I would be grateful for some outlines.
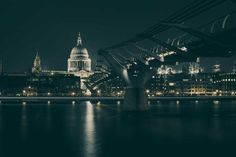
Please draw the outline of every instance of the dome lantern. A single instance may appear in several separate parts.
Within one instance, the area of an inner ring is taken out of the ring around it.
[[[82,46],[82,39],[79,31],[77,42],[77,46]]]

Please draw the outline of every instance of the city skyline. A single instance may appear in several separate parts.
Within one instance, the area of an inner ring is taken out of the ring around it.
[[[212,72],[212,69],[214,65],[220,65],[221,70],[225,72],[230,72],[234,71],[236,64],[235,58],[236,56],[233,56],[229,58],[200,58],[200,62],[199,63],[203,69],[203,72]],[[34,55],[32,59],[26,62],[29,62],[29,66],[28,67],[24,67],[24,69],[20,70],[12,70],[14,71],[8,70],[8,68],[9,64],[6,63],[7,59],[5,60],[2,58],[0,58],[1,66],[1,71],[4,72],[8,73],[9,72],[18,72],[16,73],[23,72],[28,72],[29,68],[30,70],[31,68],[34,63],[33,63],[35,55],[35,54],[40,55],[40,58],[42,58],[43,62],[41,64],[42,69],[47,70],[45,71],[56,70],[63,71],[67,71],[68,66],[66,63],[65,67],[62,67],[57,69],[55,65],[51,67],[48,67],[47,64],[49,63],[44,62],[44,60],[43,59],[45,59],[41,54],[39,50],[38,50],[33,53]],[[95,58],[94,57],[91,63],[92,64],[96,64]],[[65,58],[65,63],[63,62],[64,65],[67,61],[67,58]],[[93,65],[93,70],[95,70],[95,66],[97,65]],[[190,66],[191,63],[185,63],[188,64]],[[77,38],[79,33],[80,35],[80,31],[77,35]],[[75,44],[75,39],[74,42]],[[229,64],[230,63],[232,64]]]
[[[178,157],[188,157],[235,156],[236,133],[236,0],[187,0],[181,1],[165,0],[7,0],[0,2],[0,141],[0,157],[119,157]]]
[[[162,2],[149,1],[145,3],[141,2],[135,3],[128,1],[125,6],[104,1],[91,3],[81,1],[67,2],[59,1],[58,3],[48,2],[40,2],[32,3],[28,1],[19,2],[15,1],[7,2],[3,3],[4,8],[0,11],[0,16],[4,17],[3,22],[0,39],[1,43],[1,53],[0,57],[3,61],[4,70],[10,72],[19,72],[26,71],[32,64],[32,60],[35,54],[38,50],[43,61],[42,65],[44,69],[53,69],[66,70],[66,64],[65,60],[70,52],[70,48],[75,44],[74,40],[77,36],[78,32],[81,32],[86,42],[85,46],[89,49],[93,64],[92,66],[94,69],[96,61],[97,50],[101,48],[106,47],[126,39],[155,24],[157,21],[166,17],[186,4],[187,4],[193,1],[189,0],[184,2],[174,2],[174,5],[168,6],[169,10],[167,11],[164,10],[169,3],[168,1]],[[232,66],[226,63],[232,62],[236,57],[228,59],[213,59],[209,64],[209,59],[206,65],[206,59],[202,59],[203,65],[207,69],[217,62],[218,60],[226,70],[232,69]],[[217,7],[212,10],[218,13],[213,16],[221,16],[226,12],[229,12],[236,7],[228,0],[223,7]],[[202,23],[208,19],[202,19],[202,16],[212,16],[211,11],[210,11],[199,17],[197,17],[191,25],[196,25]],[[79,12],[76,11],[73,6],[77,4]],[[17,12],[12,12],[11,10],[15,10]],[[20,18],[25,15],[24,19]],[[156,6],[164,6],[160,8]],[[138,11],[142,9],[142,13]],[[16,69],[15,63],[18,65]],[[165,39],[165,34],[163,35]]]

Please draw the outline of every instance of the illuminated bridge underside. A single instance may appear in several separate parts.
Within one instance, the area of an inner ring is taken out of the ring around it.
[[[186,6],[180,11],[179,11],[168,18],[163,20],[152,27],[128,40],[104,49],[99,50],[99,55],[103,57],[110,66],[113,72],[116,72],[126,83],[125,95],[124,100],[123,110],[129,111],[133,111],[137,110],[142,111],[148,109],[147,98],[145,92],[145,84],[151,77],[156,68],[160,67],[160,65],[172,65],[178,62],[196,62],[197,57],[229,57],[235,54],[236,50],[235,42],[236,34],[235,27],[227,30],[223,28],[223,32],[212,34],[206,34],[202,32],[186,26],[182,24],[184,22],[224,2],[224,0],[203,0],[199,1],[195,1],[191,4]],[[164,42],[158,38],[157,34],[158,34],[171,28],[174,28],[198,39],[191,41],[183,41],[183,43],[175,45],[168,42]],[[162,49],[157,53],[153,55],[153,54],[146,52],[138,52],[135,50],[137,53],[124,49],[127,47],[132,47],[144,51],[145,50],[137,46],[137,42],[140,42],[144,40],[148,40],[164,48],[164,53]],[[226,16],[223,21],[224,28],[229,16]],[[147,56],[151,56],[153,58],[146,61]],[[127,55],[130,56],[130,61],[127,61]],[[126,53],[122,52],[120,49],[126,50]],[[127,64],[131,62],[131,69]],[[132,69],[134,66],[137,70]],[[135,61],[131,60],[135,57]],[[232,13],[232,18],[234,17]]]
[[[145,85],[147,82],[151,77],[154,71],[150,69],[149,66],[146,66],[140,63],[138,68],[137,68],[134,73],[132,70],[134,69],[129,69],[121,65],[113,56],[109,54],[105,51],[100,51],[99,54],[100,56],[101,54],[110,65],[113,71],[115,71],[125,82],[127,86],[126,86],[125,90],[124,103],[122,107],[124,111],[141,111],[148,110],[147,97],[145,93]]]
[[[125,81],[127,85],[125,91],[124,101],[123,108],[124,111],[143,111],[148,110],[149,106],[147,102],[147,97],[145,91],[145,86],[146,82],[150,79],[153,73],[154,73],[155,67],[159,67],[161,65],[172,65],[178,62],[195,62],[198,57],[226,57],[234,55],[230,50],[235,50],[230,47],[228,49],[221,46],[217,47],[217,45],[212,45],[205,43],[199,42],[195,43],[197,44],[191,43],[191,49],[187,52],[177,52],[173,54],[165,56],[163,62],[159,59],[150,60],[146,66],[141,60],[138,64],[140,65],[139,72],[136,76],[132,76],[133,73],[129,71],[129,68],[119,62],[112,54],[107,51],[100,51],[99,55],[102,55],[109,64],[111,66],[112,70],[116,72]],[[207,52],[206,54],[206,50],[208,50]]]

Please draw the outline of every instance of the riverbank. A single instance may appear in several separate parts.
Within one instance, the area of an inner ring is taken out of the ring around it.
[[[52,100],[76,100],[80,101],[101,100],[122,100],[125,98],[123,97],[0,97],[0,101],[35,101]],[[161,97],[149,97],[148,100],[228,100],[226,99],[232,100],[236,100],[236,96],[165,96]]]

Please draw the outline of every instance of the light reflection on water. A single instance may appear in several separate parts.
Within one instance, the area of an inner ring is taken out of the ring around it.
[[[85,152],[84,156],[87,157],[95,156],[96,151],[95,146],[95,132],[96,134],[95,130],[94,115],[94,108],[92,104],[90,104],[92,103],[88,101],[84,103],[86,104],[86,106],[85,121],[84,125],[85,125],[84,129],[85,135]]]
[[[27,115],[27,108],[26,104],[25,104],[21,106],[21,122],[20,123],[22,136],[21,136],[23,140],[26,138],[27,134],[28,118]]]
[[[179,101],[177,99],[176,104],[176,111],[179,115],[180,105],[181,105]]]
[[[48,131],[50,131],[52,127],[52,121],[51,108],[51,104],[49,105],[48,103],[46,110],[46,123],[45,121],[46,124],[45,129]]]
[[[158,152],[163,151],[165,147],[161,148],[163,144],[169,143],[181,149],[189,145],[209,143],[217,144],[236,143],[236,101],[197,101],[180,101],[161,101],[151,102],[152,106],[151,111],[144,115],[140,115],[120,112],[119,108],[121,104],[116,101],[112,103],[97,102],[93,104],[89,101],[79,103],[57,104],[53,102],[49,106],[46,101],[44,105],[32,104],[28,103],[24,105],[22,103],[13,105],[0,105],[0,138],[4,145],[4,149],[16,156],[25,156],[18,153],[14,154],[15,149],[27,149],[27,151],[37,152],[36,148],[40,148],[41,152],[40,156],[48,156],[42,153],[46,150],[55,156],[74,156],[93,157],[100,156],[104,157],[109,156],[125,156],[127,151],[132,154],[132,150],[144,152]]]

